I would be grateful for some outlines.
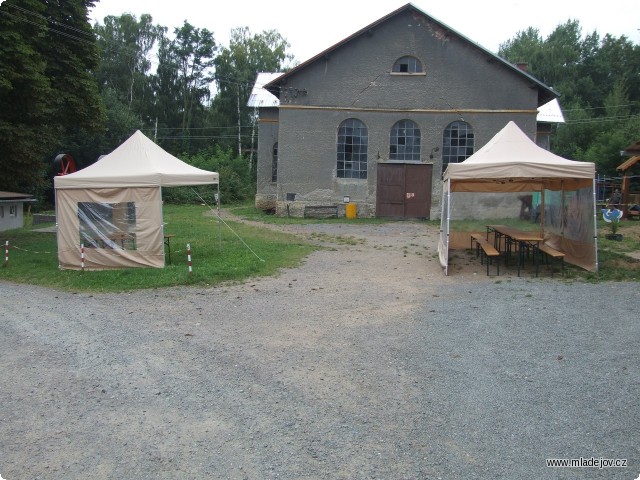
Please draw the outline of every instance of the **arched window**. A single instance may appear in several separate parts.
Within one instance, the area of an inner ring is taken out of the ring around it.
[[[357,119],[346,119],[341,123],[338,129],[337,148],[337,178],[348,178],[367,179],[367,160],[368,130],[364,123]]]
[[[394,64],[392,70],[393,73],[406,73],[404,74],[423,73],[422,63],[416,58],[412,56],[405,56],[398,59]]]
[[[389,160],[416,161],[420,161],[420,130],[416,123],[410,120],[401,120],[392,127],[390,138],[390,145]]]
[[[457,121],[451,123],[445,128],[443,136],[443,152],[442,159],[443,163],[442,170],[445,171],[448,163],[458,163],[463,161],[474,153],[474,135],[472,127],[467,123],[463,121]]]
[[[271,181],[273,182],[277,182],[278,178],[278,142],[276,142],[273,147],[272,154],[272,177]]]

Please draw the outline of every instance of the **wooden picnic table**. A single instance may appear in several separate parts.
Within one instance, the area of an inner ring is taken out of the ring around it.
[[[536,264],[536,272],[537,270],[537,251],[541,243],[544,239],[539,232],[521,230],[513,227],[502,225],[487,225],[487,240],[489,237],[490,233],[494,233],[494,246],[501,251],[502,238],[504,238],[505,265],[507,264],[511,251],[512,245],[516,245],[518,256],[518,276],[520,276],[521,267],[524,265],[525,251],[528,247],[533,247],[534,251],[534,261]]]

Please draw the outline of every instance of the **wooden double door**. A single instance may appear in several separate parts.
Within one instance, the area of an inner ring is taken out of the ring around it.
[[[429,218],[430,214],[432,189],[432,165],[428,164],[379,163],[377,169],[376,217],[403,218]]]

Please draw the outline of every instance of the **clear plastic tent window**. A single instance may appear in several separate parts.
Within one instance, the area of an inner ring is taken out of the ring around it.
[[[136,250],[136,208],[134,202],[111,203],[78,202],[78,212],[80,243],[84,244],[85,248],[104,248],[128,250]]]

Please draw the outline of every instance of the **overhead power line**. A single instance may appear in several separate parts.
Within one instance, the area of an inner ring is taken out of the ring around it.
[[[7,4],[7,6],[18,10],[29,15],[31,15],[64,28],[74,31],[85,36],[89,38],[93,38],[93,35],[85,31],[72,26],[66,24],[57,20],[42,15],[36,12],[34,12],[12,4]]]
[[[640,119],[640,114],[631,114],[629,115],[611,116],[599,117],[587,118],[583,119],[567,120],[566,119],[565,124],[586,124],[608,122],[624,121],[627,120]]]
[[[208,136],[200,135],[193,136],[187,135],[176,135],[174,136],[159,136],[155,138],[158,140],[217,140],[224,139],[237,140],[237,135],[212,135]],[[245,134],[241,137],[246,140],[251,139],[250,135]]]
[[[0,13],[17,20],[37,27],[42,30],[53,33],[85,43],[92,45],[95,45],[95,36],[93,40],[89,40],[93,35],[78,29],[46,17],[34,12],[18,7],[14,5],[8,4],[8,6],[15,8],[26,13],[44,20],[49,23],[63,27],[85,35],[88,38],[82,38],[72,34],[58,30],[47,25],[42,24],[14,14],[3,9],[0,9]]]
[[[237,130],[239,126],[235,125],[233,126],[222,126],[200,127],[158,127],[157,131],[191,131],[198,130],[202,131],[203,130]],[[254,127],[251,125],[241,125],[241,128],[245,129],[249,129]]]
[[[631,102],[627,104],[607,106],[591,107],[582,107],[572,109],[568,109],[562,108],[562,111],[565,113],[569,112],[599,110],[607,109],[612,108],[627,108],[639,106],[640,102]]]

